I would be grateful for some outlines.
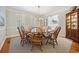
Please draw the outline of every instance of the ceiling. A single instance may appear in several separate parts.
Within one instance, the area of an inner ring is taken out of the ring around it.
[[[39,6],[41,7],[37,6],[11,6],[10,8],[16,9],[19,10],[27,11],[31,13],[33,13],[39,15],[46,15],[48,13],[55,12],[61,10],[65,10],[71,7],[67,6]]]

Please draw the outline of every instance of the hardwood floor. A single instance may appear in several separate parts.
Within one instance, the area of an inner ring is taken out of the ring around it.
[[[0,52],[3,53],[8,53],[9,51],[10,42],[10,38],[9,38],[7,39],[6,39],[4,44]],[[70,49],[70,53],[79,53],[79,43],[75,42],[74,43],[73,41]]]
[[[70,53],[79,53],[79,43],[75,42],[73,42],[70,50]]]
[[[9,52],[10,40],[11,39],[6,39],[2,48],[0,52],[1,53],[8,53]]]

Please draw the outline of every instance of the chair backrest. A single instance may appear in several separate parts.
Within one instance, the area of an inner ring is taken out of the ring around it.
[[[24,26],[21,25],[21,30],[24,30]]]
[[[23,39],[23,35],[21,30],[20,27],[17,27],[19,34],[21,38],[22,39]]]
[[[24,26],[21,26],[21,30],[23,35],[23,37],[29,36],[28,35],[27,36],[28,32],[27,30],[26,32]]]
[[[34,35],[36,36],[33,36],[32,40],[41,40],[41,39],[38,35]]]
[[[26,31],[30,33],[32,32],[32,27],[31,26],[27,27],[27,30]]]
[[[24,26],[21,26],[21,30],[23,34],[25,34],[25,30]]]
[[[61,29],[60,25],[59,27],[57,27],[54,33],[54,38],[56,39]]]
[[[33,35],[33,39],[31,40],[42,40],[42,33],[38,31],[36,32],[34,32]],[[38,29],[37,27],[36,29]]]

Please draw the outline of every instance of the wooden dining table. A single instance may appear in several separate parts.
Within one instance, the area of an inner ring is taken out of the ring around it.
[[[48,31],[36,32],[37,31],[26,32],[27,33],[29,34],[27,35],[33,36],[37,35],[41,35],[48,36],[50,33],[54,33],[54,30],[46,30]]]
[[[50,33],[54,33],[54,30],[47,29],[49,30],[45,29],[47,30],[40,32],[42,31],[38,32],[32,29],[36,29],[34,28],[38,29],[36,28],[40,29],[37,27],[33,27],[31,30],[31,32],[27,32],[25,33],[31,37],[31,41],[32,40],[34,36],[38,36],[41,35],[41,37],[46,38],[42,40],[50,40],[48,38]]]

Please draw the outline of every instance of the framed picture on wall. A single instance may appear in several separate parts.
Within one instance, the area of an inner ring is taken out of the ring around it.
[[[1,15],[0,17],[0,26],[4,26],[5,24],[4,19]]]
[[[59,20],[58,15],[56,15],[52,17],[52,23],[54,24],[58,24]]]
[[[56,19],[52,19],[52,23],[55,24],[59,23],[58,22]]]

